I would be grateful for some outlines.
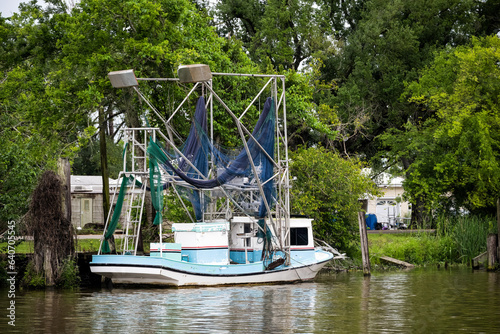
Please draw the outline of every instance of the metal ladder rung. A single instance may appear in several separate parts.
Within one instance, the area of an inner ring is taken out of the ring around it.
[[[146,185],[145,181],[140,187],[134,182],[131,187],[129,194],[129,199],[126,211],[126,233],[135,233],[126,236],[124,245],[123,246],[126,251],[134,251],[139,234],[139,230],[144,212],[144,205],[146,189]],[[138,175],[148,177],[146,164],[148,159],[147,150],[148,143],[146,134],[141,131],[132,131],[131,148],[131,153],[130,157],[132,158],[132,171],[131,173],[134,177]],[[135,165],[142,167],[142,170],[135,170]]]

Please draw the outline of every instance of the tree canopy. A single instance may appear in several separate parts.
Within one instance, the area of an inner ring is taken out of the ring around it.
[[[258,0],[243,1],[239,0],[221,0],[217,5],[216,14],[222,23],[219,32],[223,35],[235,36],[242,40],[244,46],[253,61],[261,65],[261,69],[266,69],[269,63],[276,69],[291,69],[298,70],[302,63],[317,54],[320,50],[324,51],[332,45],[330,35],[332,31],[327,25],[321,8],[317,6],[316,1],[306,0],[291,0],[287,1],[275,0],[262,1]]]
[[[2,208],[12,208],[11,212],[2,210],[9,217],[17,217],[26,211],[27,195],[32,190],[37,177],[44,169],[54,167],[56,157],[65,156],[72,158],[95,141],[98,110],[105,114],[105,125],[108,139],[117,143],[120,139],[116,131],[125,123],[129,126],[140,126],[144,113],[154,125],[157,121],[129,90],[113,90],[106,74],[114,70],[134,68],[138,76],[161,77],[174,77],[178,64],[205,63],[222,72],[253,71],[254,67],[242,50],[237,40],[218,37],[214,29],[209,24],[210,18],[189,1],[166,0],[156,1],[141,0],[128,2],[95,0],[83,0],[70,10],[63,1],[49,0],[47,8],[42,8],[34,1],[20,6],[20,13],[0,20],[0,69],[3,77],[0,83],[0,104],[2,128],[0,142],[7,148],[1,169],[2,191]],[[160,94],[158,87],[152,84],[142,90],[166,114],[168,109],[182,94],[185,87],[177,86]],[[23,205],[4,197],[17,191],[17,185],[28,183],[26,192],[18,192]],[[181,113],[177,122],[184,124],[190,113]],[[227,120],[218,118],[222,124]],[[230,80],[221,84],[230,85]],[[87,163],[99,160],[89,159]]]
[[[317,236],[321,239],[341,249],[347,249],[359,230],[358,226],[357,215],[361,208],[360,199],[379,194],[375,183],[366,175],[362,173],[362,163],[356,159],[344,159],[338,154],[321,147],[313,148],[306,148],[302,147],[291,155],[291,174],[297,176],[292,185],[292,212],[306,215],[314,219],[314,229]]]
[[[467,42],[470,35],[475,33],[476,23],[479,19],[476,9],[476,2],[472,0],[462,1],[453,0],[431,1],[411,1],[393,0],[389,1],[373,0],[371,1],[352,1],[347,3],[357,3],[363,8],[357,15],[356,23],[339,40],[339,52],[324,59],[323,75],[325,79],[336,81],[338,88],[330,99],[324,102],[338,107],[338,117],[341,123],[338,147],[346,145],[347,151],[361,154],[369,158],[376,154],[380,148],[374,138],[391,128],[400,128],[409,118],[420,117],[418,110],[399,98],[405,89],[405,83],[417,79],[419,70],[431,62],[435,51],[445,47],[453,47]]]
[[[423,71],[420,79],[408,85],[405,95],[410,101],[430,114],[429,119],[418,126],[409,125],[407,130],[396,134],[401,142],[413,151],[414,161],[408,171],[405,186],[409,195],[415,198],[420,197],[425,199],[430,209],[440,203],[446,209],[464,208],[472,212],[494,208],[500,189],[500,65],[500,40],[496,35],[483,38],[473,38],[471,45],[457,47],[439,53],[431,65]]]

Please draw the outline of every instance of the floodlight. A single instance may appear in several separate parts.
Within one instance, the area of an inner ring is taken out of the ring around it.
[[[114,88],[118,88],[131,87],[138,86],[138,82],[133,69],[128,69],[130,70],[126,70],[116,71],[108,73],[108,76],[110,80],[112,85]]]
[[[195,64],[193,65],[183,65],[179,66],[178,71],[179,81],[182,83],[188,83],[203,82],[208,81],[212,79],[212,73],[209,66],[204,64]]]

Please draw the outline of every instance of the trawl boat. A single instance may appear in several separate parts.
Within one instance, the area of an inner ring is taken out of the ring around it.
[[[138,89],[138,80],[132,70],[111,72],[109,76],[114,87],[132,87],[164,123],[169,135],[165,136],[158,128],[124,129],[127,142],[124,154],[124,171],[120,173],[121,184],[114,208],[109,214],[98,255],[94,255],[90,265],[92,272],[112,279],[113,283],[194,286],[304,281],[313,279],[321,268],[333,258],[333,254],[314,246],[312,220],[307,218],[294,218],[290,217],[288,159],[286,129],[285,78],[279,75],[253,75],[212,73],[207,65],[192,65],[179,68],[179,79],[163,79],[194,85],[182,103],[173,111],[168,120],[164,119]],[[232,111],[213,89],[213,77],[226,76],[250,78],[264,85],[248,107],[239,113]],[[234,123],[242,143],[231,153],[222,153],[222,149],[214,144],[214,102]],[[138,252],[144,201],[148,183],[156,215],[154,224],[159,226],[158,242],[151,243],[149,257]],[[171,226],[174,242],[163,242],[163,194],[165,189],[178,197],[180,205],[186,209],[186,223],[175,223]],[[187,100],[201,90],[189,135],[183,143],[173,136],[172,120]],[[110,254],[109,242],[124,211],[122,222],[125,233],[119,254]],[[247,128],[251,109],[260,111],[252,133]],[[262,107],[253,105],[268,90],[270,94]],[[186,198],[192,203],[190,211],[183,202]]]
[[[258,245],[257,237],[253,236],[241,238],[234,231],[243,230],[248,223],[234,222],[214,223],[174,224],[173,229],[176,236],[176,243],[152,243],[150,256],[112,255],[100,255],[94,256],[91,264],[92,272],[111,278],[114,283],[137,284],[159,284],[180,286],[199,285],[212,285],[303,281],[313,279],[321,268],[334,256],[330,253],[314,248],[312,236],[311,223],[310,219],[291,219],[292,233],[298,234],[296,242],[291,244],[289,265],[281,264],[281,261],[273,262],[266,266],[265,261],[261,260],[262,248],[245,247],[245,243]],[[234,242],[229,243],[230,235],[235,236]],[[272,269],[273,264],[278,266]]]

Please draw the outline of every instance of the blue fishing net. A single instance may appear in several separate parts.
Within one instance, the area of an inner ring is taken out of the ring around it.
[[[205,101],[201,96],[198,101],[194,119],[190,133],[181,151],[186,159],[169,153],[157,143],[151,140],[148,150],[150,156],[158,160],[164,170],[188,183],[195,188],[189,193],[189,198],[194,208],[197,220],[201,220],[203,211],[199,189],[212,189],[229,183],[236,178],[254,178],[248,153],[244,148],[233,160],[221,152],[210,140],[207,134],[207,125]],[[274,157],[275,135],[275,114],[274,101],[268,97],[257,123],[247,144],[250,155],[259,174],[259,178],[264,182],[268,180],[273,176],[274,166],[269,157]],[[272,206],[275,188],[273,182],[269,181],[263,185],[264,195],[268,203]],[[209,160],[217,166],[217,175],[210,179],[202,179],[208,177]],[[268,211],[262,198],[257,214],[259,218],[265,217]],[[234,182],[235,187],[244,187],[241,182]],[[198,168],[199,174],[191,165]]]

